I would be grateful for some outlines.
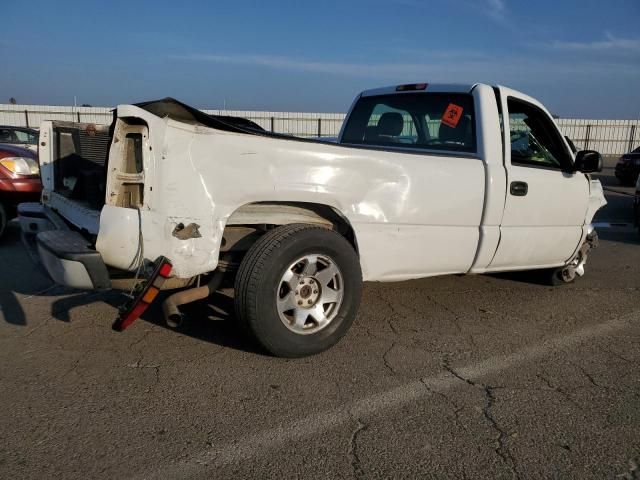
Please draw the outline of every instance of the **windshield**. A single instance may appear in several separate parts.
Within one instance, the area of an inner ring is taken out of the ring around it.
[[[38,132],[28,129],[1,127],[0,130],[0,143],[22,144],[35,145],[38,143]]]

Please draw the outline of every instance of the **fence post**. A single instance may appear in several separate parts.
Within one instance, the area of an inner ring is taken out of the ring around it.
[[[271,116],[270,119],[270,129],[272,133],[275,132],[275,120],[273,116]]]
[[[633,149],[633,147],[635,136],[636,125],[631,125],[629,140],[628,150],[630,153]]]
[[[24,111],[25,117],[25,121],[26,127],[30,127],[29,122],[29,118],[28,111],[26,108]]]
[[[80,123],[80,113],[79,111],[75,112],[77,113],[77,123]]]
[[[322,133],[322,128],[321,119],[319,116],[317,126],[317,136],[320,137],[321,137]]]
[[[585,145],[584,149],[587,150],[589,146],[590,135],[591,129],[591,125],[587,125],[586,132]]]

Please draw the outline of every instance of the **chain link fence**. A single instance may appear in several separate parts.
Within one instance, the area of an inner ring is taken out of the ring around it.
[[[640,146],[640,120],[613,120],[567,119],[561,118],[556,120],[562,132],[572,140],[578,149],[592,149],[606,155],[620,155]],[[265,111],[203,110],[207,114],[239,116],[252,120],[266,130],[274,132],[309,138],[314,137],[334,137],[338,135],[345,117],[344,113],[269,112]],[[22,105],[0,104],[0,125],[38,127],[42,120],[60,120],[89,123],[108,124],[112,121],[112,107],[77,107],[34,105]]]

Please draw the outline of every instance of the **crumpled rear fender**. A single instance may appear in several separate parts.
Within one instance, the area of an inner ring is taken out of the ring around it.
[[[132,271],[137,268],[136,255],[137,257],[141,237],[144,258],[154,259],[161,255],[170,258],[173,265],[172,275],[181,278],[188,278],[201,273],[214,270],[217,266],[219,245],[224,226],[220,221],[216,226],[211,217],[194,218],[186,217],[177,218],[164,216],[151,211],[105,205],[102,210],[100,218],[100,228],[96,244],[96,248],[107,265],[120,269]],[[179,223],[186,225],[190,223],[198,224],[199,237],[182,239],[175,236],[174,232]]]

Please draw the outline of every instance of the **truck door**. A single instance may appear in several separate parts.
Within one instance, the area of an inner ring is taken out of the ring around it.
[[[497,270],[550,267],[563,264],[573,255],[581,240],[589,196],[589,181],[583,173],[572,171],[573,155],[550,115],[543,106],[531,98],[506,88],[499,88],[502,116],[505,151],[504,159],[507,176],[507,190],[498,248],[488,269]]]

